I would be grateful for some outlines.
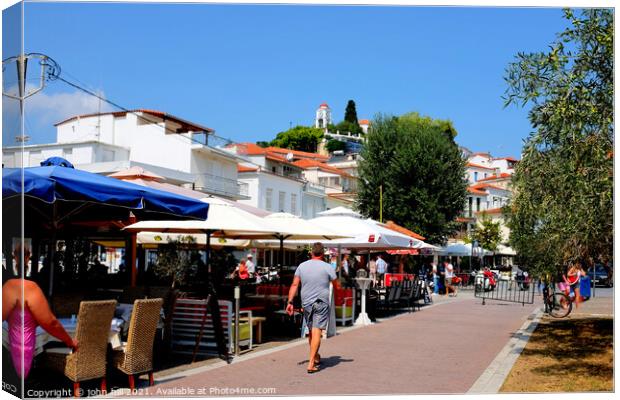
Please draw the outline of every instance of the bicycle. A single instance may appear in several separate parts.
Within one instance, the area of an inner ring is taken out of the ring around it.
[[[572,310],[572,301],[570,297],[563,292],[559,292],[554,290],[552,294],[550,291],[549,283],[545,283],[543,290],[543,299],[545,307],[545,313],[547,313],[553,317],[558,318],[563,318],[569,315]]]

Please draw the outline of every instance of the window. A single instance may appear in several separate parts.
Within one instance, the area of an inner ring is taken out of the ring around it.
[[[265,209],[269,211],[273,210],[272,209],[272,203],[273,189],[269,188],[266,189],[265,204]]]
[[[481,200],[482,199],[478,198],[476,200],[476,211],[480,211]]]
[[[70,148],[64,148],[63,151],[63,158],[64,158],[69,161],[71,161],[73,152],[71,151],[74,149]]]
[[[478,173],[476,170],[474,173],[474,182],[477,182],[478,180]]]
[[[335,177],[334,180],[334,185],[340,185],[340,177]]]
[[[279,191],[278,206],[278,211],[283,212],[285,211],[285,197],[286,193],[282,191]]]
[[[291,196],[291,214],[296,215],[296,211],[297,195],[292,193]]]
[[[473,199],[472,197],[468,197],[468,215],[471,219],[472,216],[473,208]]]

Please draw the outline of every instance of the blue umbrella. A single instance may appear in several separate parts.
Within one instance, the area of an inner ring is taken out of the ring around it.
[[[25,227],[35,232],[41,228],[40,223],[47,222],[51,227],[51,244],[56,242],[56,231],[63,221],[110,221],[118,219],[127,220],[130,211],[139,216],[146,216],[150,219],[190,218],[204,220],[208,217],[209,204],[205,202],[176,194],[130,183],[76,169],[67,161],[57,156],[41,162],[41,167],[23,168],[3,168],[3,214],[16,218],[6,218],[2,226],[12,228],[20,223],[17,219],[21,213],[6,212],[13,204],[20,208],[22,193],[26,205],[33,211],[25,214]],[[53,259],[54,246],[50,246],[50,261]],[[50,295],[53,286],[50,282]]]
[[[50,159],[43,162],[44,166],[23,169],[23,192],[25,196],[36,198],[46,203],[54,203],[59,200],[63,201],[96,204],[126,208],[138,211],[159,213],[195,219],[206,220],[208,213],[208,204],[199,200],[123,181],[76,169],[69,163],[61,158],[55,156],[54,161],[60,164],[49,165]],[[2,192],[3,200],[16,196],[20,196],[22,192],[22,169],[3,169],[3,185]],[[67,162],[68,166],[61,166],[62,162]]]

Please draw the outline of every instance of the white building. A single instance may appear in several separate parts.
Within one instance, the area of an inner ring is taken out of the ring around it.
[[[509,237],[509,232],[502,214],[502,208],[506,206],[512,197],[511,180],[517,160],[510,157],[493,158],[489,153],[479,152],[475,153],[463,148],[463,154],[467,157],[466,172],[466,177],[469,183],[467,198],[463,214],[457,221],[463,224],[459,237],[466,235],[479,224],[483,215],[501,223],[502,240],[507,241]]]
[[[302,169],[303,176],[308,182],[323,187],[327,195],[326,200],[326,209],[330,209],[342,206],[349,208],[353,208],[357,189],[357,178],[338,168],[319,161],[307,159],[302,159],[294,162],[294,164]]]
[[[233,199],[243,198],[241,184],[238,180],[237,165],[239,158],[214,144],[217,139],[213,134],[213,130],[166,113],[152,110],[137,110],[75,116],[57,124],[57,141],[51,144],[27,145],[23,154],[25,166],[38,166],[41,161],[52,156],[60,156],[72,162],[77,168],[97,173],[108,174],[133,166],[140,166],[161,176],[171,183],[192,187],[196,190]],[[8,147],[3,149],[3,166],[14,167],[21,165],[21,147]]]
[[[326,210],[326,192],[324,187],[310,182],[304,178],[302,168],[294,163],[295,159],[324,157],[316,154],[272,147],[263,148],[252,143],[241,143],[227,146],[227,150],[245,158],[248,162],[240,163],[238,167],[239,180],[247,185],[247,199],[239,201],[271,212],[286,212],[305,218],[313,218],[320,212]]]

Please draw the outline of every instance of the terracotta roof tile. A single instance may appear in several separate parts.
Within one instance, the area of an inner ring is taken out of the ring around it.
[[[263,150],[271,152],[285,155],[291,153],[289,154],[293,154],[294,158],[303,158],[319,160],[323,160],[327,161],[330,157],[316,153],[306,152],[283,148],[275,147],[268,147]]]
[[[238,172],[253,172],[258,171],[258,167],[251,167],[238,164],[237,169]]]
[[[499,157],[494,159],[501,160],[505,160],[513,162],[517,162],[521,161],[512,157]]]
[[[71,117],[53,125],[58,126],[76,119],[107,115],[112,115],[116,117],[124,116],[129,113],[138,113],[149,114],[153,116],[167,120],[170,120],[181,125],[180,132],[192,131],[197,132],[214,132],[213,128],[209,128],[189,121],[161,111],[145,109],[133,109],[135,110],[100,113],[83,114]]]
[[[293,162],[293,164],[299,167],[304,169],[317,168],[327,172],[329,172],[343,176],[348,177],[352,177],[351,175],[337,168],[321,162],[315,160],[304,159]]]
[[[491,214],[502,214],[502,208],[495,208],[491,209],[483,210],[475,212],[477,214],[484,214],[482,213]]]
[[[478,184],[471,185],[470,188],[477,189],[477,190],[481,189],[492,188],[500,190],[509,190],[495,185],[487,183],[476,183]]]
[[[387,228],[406,235],[409,236],[413,237],[419,240],[423,240],[426,238],[408,229],[397,224],[392,221],[388,221],[384,224]]]
[[[466,166],[476,168],[478,168],[490,170],[495,170],[495,168],[489,167],[484,166],[479,164],[468,162],[466,165]]]
[[[479,179],[478,182],[488,181],[504,179],[509,178],[513,175],[506,173],[502,173],[498,176],[496,175],[492,175],[482,179]]]

